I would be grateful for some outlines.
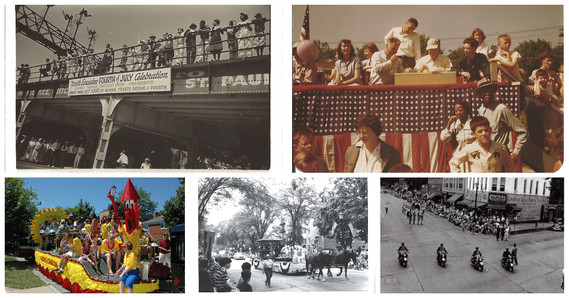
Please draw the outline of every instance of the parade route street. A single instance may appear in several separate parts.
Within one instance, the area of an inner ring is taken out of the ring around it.
[[[368,270],[359,271],[348,269],[348,280],[345,279],[343,274],[339,277],[335,275],[339,273],[339,269],[332,268],[333,277],[326,277],[325,282],[314,279],[307,279],[306,273],[299,273],[292,275],[287,275],[274,272],[271,281],[271,288],[265,286],[265,276],[263,270],[252,267],[251,271],[252,275],[250,283],[254,292],[280,292],[284,291],[292,292],[296,291],[303,292],[340,291],[368,291]],[[230,269],[228,269],[228,275],[232,281],[236,284],[239,280],[241,272],[241,264],[246,261],[238,260],[233,260]],[[251,260],[246,260],[251,263]]]
[[[407,218],[402,212],[402,206],[405,201],[390,194],[381,192],[381,252],[380,289],[382,293],[561,293],[562,271],[564,261],[563,250],[563,232],[544,231],[511,235],[508,241],[497,241],[495,236],[491,235],[472,234],[454,225],[445,219],[426,210],[423,225],[409,224]],[[514,242],[518,244],[518,264],[512,273],[505,270],[500,264],[502,253],[507,247],[512,248]],[[477,245],[484,256],[484,271],[480,272],[470,265],[470,256]],[[409,262],[406,268],[399,265],[397,258],[397,249],[403,241],[409,250]],[[436,259],[436,250],[442,242],[448,251],[448,261],[445,268],[438,265]],[[387,214],[383,207],[387,201],[391,206]]]

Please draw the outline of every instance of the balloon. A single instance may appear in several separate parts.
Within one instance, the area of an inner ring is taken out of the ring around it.
[[[313,41],[309,40],[304,40],[299,43],[298,44],[297,49],[297,53],[300,58],[306,63],[313,63],[316,59],[318,55],[318,51],[317,47]]]

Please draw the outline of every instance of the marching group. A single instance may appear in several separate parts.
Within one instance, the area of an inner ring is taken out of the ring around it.
[[[141,70],[203,62],[207,62],[210,54],[212,61],[219,61],[224,47],[222,43],[226,43],[229,59],[252,57],[254,52],[259,56],[263,55],[263,50],[267,43],[265,24],[268,20],[259,13],[250,21],[247,13],[240,13],[240,23],[232,19],[226,26],[222,26],[219,19],[213,20],[211,27],[207,25],[205,20],[200,21],[199,26],[193,23],[187,29],[178,28],[176,34],[165,32],[160,39],[151,34],[147,40],[140,40],[136,46],[123,45],[121,49],[115,50],[107,43],[102,59],[95,54],[92,48],[84,50],[83,55],[78,55],[71,51],[52,59],[46,58],[46,63],[41,66],[38,76],[54,79],[75,78],[110,73]],[[29,79],[31,72],[28,64],[23,64],[18,68],[19,76],[18,83],[26,83]],[[224,42],[221,37],[225,33],[227,38]]]

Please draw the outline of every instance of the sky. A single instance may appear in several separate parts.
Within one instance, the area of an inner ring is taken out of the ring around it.
[[[239,191],[235,190],[230,190],[233,198],[224,200],[217,207],[210,207],[208,216],[207,217],[207,223],[215,226],[222,222],[230,219],[241,210],[241,208],[238,203],[242,197]],[[290,186],[291,179],[287,178],[247,178],[250,179],[263,181],[264,185],[266,185],[269,190],[269,192],[275,196],[282,192],[286,188]],[[326,177],[317,177],[315,178],[308,178],[308,185],[312,185],[313,189],[317,192],[321,191],[326,187],[332,187],[330,178]]]
[[[249,21],[253,19],[256,13],[260,13],[265,17],[270,19],[270,6],[266,5],[184,5],[83,5],[55,5],[49,9],[46,19],[64,32],[67,23],[62,12],[76,16],[84,7],[91,16],[83,19],[83,24],[78,28],[76,40],[85,46],[89,44],[88,28],[97,32],[97,37],[94,48],[94,52],[102,52],[108,42],[115,49],[121,48],[123,44],[136,45],[140,39],[147,40],[150,35],[156,35],[159,39],[165,31],[174,35],[179,27],[186,29],[193,23],[199,25],[200,20],[205,20],[207,25],[211,27],[214,19],[219,19],[222,26],[228,25],[229,20],[239,21],[240,12],[248,13]],[[53,53],[29,38],[21,34],[16,34],[16,65],[23,63],[34,65],[45,63],[45,58],[53,58]],[[28,5],[36,13],[43,16],[46,11],[47,5]],[[72,24],[73,28],[68,34],[72,36],[76,26]],[[266,33],[270,32],[270,26],[266,26]],[[222,34],[222,40],[226,40],[226,34]],[[227,49],[226,44],[223,49]]]
[[[526,6],[518,5],[488,5],[468,6],[464,5],[398,6],[389,5],[367,6],[362,5],[336,6],[310,5],[310,39],[327,42],[335,48],[341,39],[351,39],[354,46],[361,47],[364,43],[373,42],[381,49],[385,48],[384,37],[391,28],[403,26],[405,21],[411,17],[417,18],[419,24],[416,30],[417,33],[441,39],[441,49],[451,50],[462,46],[462,41],[472,33],[473,29],[480,28],[484,31],[487,37],[485,41],[488,45],[496,44],[496,39],[499,34],[510,34],[512,38],[512,49],[516,47],[520,41],[540,38],[551,42],[553,46],[557,45],[559,38],[559,30],[563,25],[563,6],[559,5]],[[298,41],[306,5],[295,5],[293,9],[293,21],[292,42]]]
[[[91,204],[95,208],[95,212],[98,213],[106,209],[111,202],[107,197],[108,192],[113,185],[117,188],[117,195],[116,199],[119,200],[118,194],[125,189],[128,178],[22,178],[26,181],[25,188],[32,188],[37,194],[38,201],[41,202],[37,209],[50,208],[61,206],[62,208],[73,207],[79,203],[80,199]],[[130,178],[135,187],[142,187],[146,192],[150,193],[150,199],[158,203],[157,211],[162,210],[165,201],[176,195],[176,189],[180,186],[178,178]]]

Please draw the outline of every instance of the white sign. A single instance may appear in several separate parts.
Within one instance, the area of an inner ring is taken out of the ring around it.
[[[157,92],[171,91],[171,68],[163,68],[161,69],[140,71],[124,73],[120,73],[76,79],[70,79],[68,91],[68,96],[92,95],[101,94],[128,93]]]

